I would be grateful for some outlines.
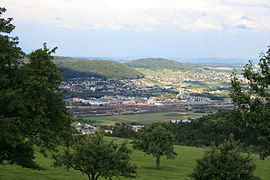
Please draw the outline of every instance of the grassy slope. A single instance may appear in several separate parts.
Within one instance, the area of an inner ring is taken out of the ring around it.
[[[154,167],[155,160],[150,156],[145,156],[142,152],[134,151],[132,155],[133,162],[138,166],[138,170],[139,180],[147,180],[151,179],[160,180],[167,179],[188,180],[187,174],[191,173],[196,163],[196,159],[200,158],[203,153],[206,149],[202,148],[198,148],[183,146],[175,146],[175,150],[178,154],[177,158],[173,160],[169,160],[165,158],[162,158],[161,163],[162,170],[156,170]],[[3,180],[75,180],[85,180],[87,179],[86,175],[83,175],[79,172],[71,170],[72,171],[65,171],[64,168],[56,168],[52,167],[52,160],[43,158],[39,155],[37,160],[41,164],[48,169],[44,171],[38,171],[26,169],[15,166],[0,166],[0,179]],[[270,159],[264,160],[259,160],[257,155],[253,155],[257,165],[257,169],[255,174],[259,176],[264,180],[270,180]],[[109,139],[113,139],[119,142],[124,139],[106,137]],[[122,179],[127,179],[125,178],[119,178]]]

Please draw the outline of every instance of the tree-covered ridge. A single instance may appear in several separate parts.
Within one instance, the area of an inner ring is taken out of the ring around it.
[[[112,61],[108,61],[88,60],[74,60],[70,61],[66,61],[58,64],[59,67],[63,69],[63,75],[66,77],[70,78],[74,76],[77,77],[85,76],[87,75],[103,77],[113,79],[135,79],[143,77],[143,74],[132,68],[120,63]]]
[[[178,62],[177,61],[160,58],[144,58],[146,59],[141,59],[130,61],[126,63],[125,64],[131,67],[137,68],[154,69],[169,69],[185,71],[189,70],[193,70],[195,67],[194,65],[190,64],[186,64]]]

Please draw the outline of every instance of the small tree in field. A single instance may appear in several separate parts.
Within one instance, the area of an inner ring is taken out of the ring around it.
[[[239,149],[238,142],[234,141],[233,136],[230,136],[228,140],[227,140],[217,148],[213,148],[212,150],[206,151],[201,159],[197,160],[197,165],[194,170],[190,177],[196,180],[257,180],[261,179],[253,175],[253,173],[256,167],[249,155],[240,155]]]
[[[146,154],[150,154],[154,156],[156,159],[156,168],[160,170],[160,157],[166,155],[168,159],[169,158],[175,158],[176,154],[174,151],[174,146],[173,148],[175,137],[173,133],[170,129],[167,123],[153,123],[150,127],[140,132],[137,140],[133,141],[133,148],[136,149],[140,150],[146,153]]]
[[[55,166],[64,166],[68,169],[72,168],[81,172],[87,175],[89,180],[96,180],[100,177],[108,178],[110,179],[114,176],[136,177],[136,166],[130,163],[130,155],[132,151],[126,147],[127,143],[117,144],[112,141],[108,142],[104,140],[101,134],[95,135],[74,135],[74,141],[70,147],[66,147],[63,155],[54,155],[55,161]]]

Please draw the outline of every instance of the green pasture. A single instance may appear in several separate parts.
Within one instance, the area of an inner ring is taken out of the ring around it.
[[[132,162],[136,164],[138,168],[137,170],[138,174],[138,180],[152,180],[150,179],[159,180],[169,179],[172,180],[188,180],[190,179],[187,175],[191,173],[196,163],[196,159],[201,157],[206,148],[197,148],[193,147],[181,146],[176,145],[175,150],[178,154],[177,158],[173,160],[164,158],[162,158],[161,163],[161,170],[155,170],[155,160],[150,156],[145,156],[142,152],[138,151],[134,151],[132,155]],[[39,164],[43,166],[46,169],[41,171],[27,169],[16,166],[4,165],[6,166],[0,166],[0,180],[87,180],[87,176],[73,170],[67,171],[63,168],[54,168],[52,164],[53,163],[52,159],[46,158],[37,153],[37,160]],[[257,169],[255,174],[259,176],[264,180],[270,180],[270,159],[260,160],[257,155],[252,155],[257,165]],[[109,140],[113,139],[119,142],[123,141],[123,139],[107,137]],[[126,178],[119,178],[122,179],[128,179]]]
[[[84,117],[83,120],[89,120],[89,123],[96,123],[102,125],[115,125],[115,123],[135,123],[147,125],[151,124],[155,122],[163,121],[171,119],[179,119],[194,118],[198,118],[204,115],[206,115],[209,113],[194,113],[194,111],[187,111],[183,112],[179,112],[163,113],[152,113],[142,114],[122,115],[109,116],[91,117]]]

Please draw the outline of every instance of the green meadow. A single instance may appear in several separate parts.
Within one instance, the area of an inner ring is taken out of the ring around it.
[[[179,119],[194,118],[198,118],[203,116],[209,114],[209,112],[205,113],[197,113],[193,111],[184,111],[186,112],[182,112],[162,113],[149,113],[143,114],[123,115],[108,116],[92,117],[83,117],[83,120],[89,120],[90,124],[92,122],[102,125],[115,125],[115,123],[135,123],[147,125],[151,124],[154,122],[163,121],[171,119]]]
[[[170,159],[162,158],[161,163],[161,170],[155,170],[155,159],[152,158],[152,156],[145,156],[142,152],[138,151],[134,151],[132,154],[132,162],[136,164],[138,168],[137,170],[138,174],[138,180],[152,180],[150,179],[161,180],[167,179],[174,180],[188,180],[190,179],[187,175],[191,173],[196,163],[196,159],[200,158],[204,152],[208,148],[198,148],[194,147],[180,146],[176,145],[175,150],[178,155],[176,159]],[[77,171],[71,170],[67,171],[63,168],[57,168],[53,167],[53,161],[49,158],[45,158],[39,154],[37,154],[37,161],[45,170],[37,171],[39,170],[32,170],[15,166],[16,165],[10,166],[11,165],[0,166],[0,180],[87,180],[87,176]],[[264,180],[270,180],[270,158],[263,160],[259,159],[258,155],[251,155],[257,164],[257,168],[255,174],[259,176]],[[109,140],[114,140],[118,142],[124,141],[123,139],[117,138],[105,137]],[[121,180],[128,179],[120,177]],[[116,180],[117,178],[113,178]]]

